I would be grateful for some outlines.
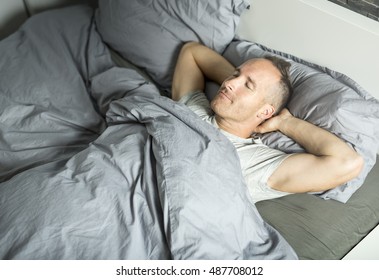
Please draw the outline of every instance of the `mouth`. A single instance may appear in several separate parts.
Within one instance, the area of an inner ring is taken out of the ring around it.
[[[229,100],[231,103],[232,101],[231,97],[225,92],[226,91],[220,90],[218,94],[219,94],[219,96],[225,99],[225,98]]]

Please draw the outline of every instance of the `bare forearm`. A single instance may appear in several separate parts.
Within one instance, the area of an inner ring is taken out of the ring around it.
[[[173,77],[172,92],[172,97],[174,100],[178,100],[188,93],[198,90],[204,90],[205,84],[204,86],[205,77],[220,84],[234,72],[234,67],[227,60],[217,53],[206,47],[197,43],[191,42],[184,45],[180,52]]]
[[[195,60],[198,66],[201,70],[205,77],[220,84],[222,84],[225,79],[232,75],[236,68],[228,61],[218,53],[204,46],[197,43],[192,43],[191,48],[192,46],[192,53]]]
[[[290,117],[283,122],[279,128],[281,132],[289,137],[295,141],[304,148],[307,152],[317,156],[345,156],[347,157],[356,155],[355,151],[351,148],[343,141],[333,134],[308,122],[294,117]]]
[[[269,185],[278,190],[289,192],[297,192],[324,191],[342,184],[358,176],[364,165],[362,157],[351,148],[343,141],[333,134],[308,122],[296,118],[287,113],[279,115],[272,124],[280,131],[301,145],[308,152],[291,155],[273,174],[269,180]]]

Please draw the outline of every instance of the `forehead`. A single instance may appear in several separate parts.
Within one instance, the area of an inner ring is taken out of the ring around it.
[[[270,60],[263,58],[255,58],[246,61],[245,63],[241,64],[241,66],[237,67],[241,75],[248,77],[248,79],[253,81],[257,84],[267,85],[271,85],[282,78],[279,70],[276,67]]]

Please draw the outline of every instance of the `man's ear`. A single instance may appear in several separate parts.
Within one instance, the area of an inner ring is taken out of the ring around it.
[[[275,109],[272,105],[268,104],[265,104],[259,111],[258,116],[262,121],[266,120],[272,117],[275,113]]]

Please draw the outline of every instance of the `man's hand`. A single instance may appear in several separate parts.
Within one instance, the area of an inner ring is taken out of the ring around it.
[[[283,123],[284,122],[293,116],[289,111],[288,109],[284,108],[278,115],[271,118],[267,120],[258,126],[254,132],[262,134],[279,130]]]

